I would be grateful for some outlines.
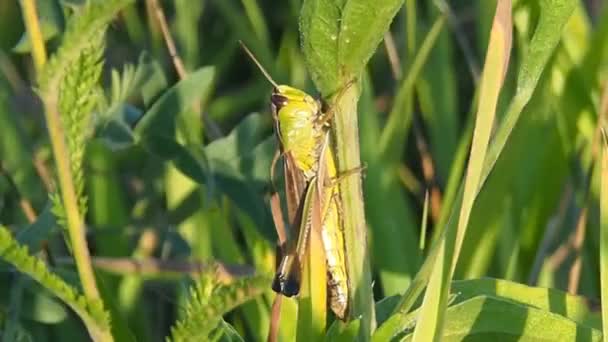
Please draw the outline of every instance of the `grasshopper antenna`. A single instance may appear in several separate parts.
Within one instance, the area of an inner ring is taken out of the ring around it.
[[[270,75],[257,59],[255,57],[253,54],[241,40],[238,40],[239,43],[243,49],[256,65],[268,81],[276,88],[278,88],[278,84],[274,81]]]

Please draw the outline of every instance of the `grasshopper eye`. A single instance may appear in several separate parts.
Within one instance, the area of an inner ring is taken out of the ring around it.
[[[288,100],[287,97],[277,93],[273,93],[271,96],[271,103],[278,108],[280,108],[286,105],[287,105]]]

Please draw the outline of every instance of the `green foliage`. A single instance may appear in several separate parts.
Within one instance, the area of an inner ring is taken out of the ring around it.
[[[168,90],[148,109],[143,118],[136,126],[135,133],[138,139],[143,139],[147,137],[163,137],[174,138],[176,126],[181,115],[191,106],[204,100],[208,97],[214,74],[214,69],[211,67],[206,67],[198,70],[191,74],[184,80],[179,82],[174,86]]]
[[[37,218],[35,222],[22,229],[17,233],[16,240],[21,244],[27,247],[29,251],[34,253],[40,250],[42,242],[47,240],[57,229],[57,224],[55,218],[57,215],[52,214],[52,208],[53,204],[49,202]]]
[[[145,104],[149,104],[167,85],[167,81],[160,66],[155,61],[151,60],[149,54],[141,53],[137,65],[128,64],[123,67],[122,73],[112,69],[111,80],[111,88],[107,97],[100,97],[100,116],[97,123],[97,134],[111,150],[121,150],[132,146],[135,142],[132,128],[144,113],[138,108],[128,103],[129,98],[140,96]]]
[[[40,75],[38,81],[42,97],[46,103],[56,106],[61,116],[61,121],[67,142],[71,172],[80,214],[85,215],[87,207],[87,199],[84,193],[84,181],[83,160],[86,147],[86,140],[91,136],[92,118],[92,112],[97,103],[98,98],[97,87],[103,65],[101,59],[104,49],[104,32],[109,22],[118,10],[129,1],[110,1],[102,3],[97,1],[89,1],[70,18],[59,49],[51,58]],[[66,227],[66,216],[61,197],[57,192],[50,196],[53,203],[53,211],[56,216],[60,226]]]
[[[256,276],[239,279],[226,284],[218,280],[214,272],[202,275],[189,292],[189,298],[184,317],[172,328],[172,341],[208,340],[212,336],[216,336],[224,331],[226,323],[222,320],[221,316],[241,304],[252,299],[265,291],[270,281],[269,276]],[[216,329],[220,329],[219,333]]]
[[[606,121],[602,123],[601,163],[600,200],[600,258],[600,283],[602,287],[601,293],[600,295],[603,303],[608,302],[608,290],[606,286],[608,282],[608,142],[605,129]],[[605,337],[608,333],[608,309],[605,304],[602,308],[602,320],[603,328],[602,332]]]
[[[237,206],[251,217],[258,223],[256,226],[266,238],[274,239],[275,235],[268,208],[265,203],[261,202],[257,194],[267,186],[269,180],[272,155],[276,149],[275,139],[266,137],[269,128],[265,125],[266,120],[260,114],[250,114],[227,135],[207,145],[204,150],[212,174],[209,179],[213,181],[209,186],[212,191],[228,196]]]
[[[529,306],[563,316],[581,325],[585,325],[598,330],[602,327],[596,321],[596,313],[592,312],[591,304],[588,299],[578,296],[574,296],[559,290],[535,287],[531,287],[526,285],[499,279],[483,278],[485,279],[477,279],[458,281],[452,282],[451,292],[456,295],[454,305],[480,295],[495,297],[509,301],[512,301],[521,305]]]
[[[344,342],[356,340],[359,332],[361,320],[360,319],[356,319],[346,323],[337,320],[328,328],[327,333],[325,337],[325,341],[344,341]]]
[[[382,39],[398,9],[403,5],[403,0],[392,0],[379,2],[368,0],[308,0],[303,3],[300,20],[300,29],[302,41],[302,48],[308,64],[311,76],[320,92],[326,96],[335,94],[340,88],[353,79],[358,78]]]
[[[37,11],[39,16],[42,34],[45,41],[50,40],[60,34],[64,26],[64,20],[59,1],[41,0],[36,0]],[[25,31],[17,44],[13,47],[12,51],[23,54],[31,52],[31,43],[26,32]]]
[[[608,40],[608,6],[592,0],[513,1],[513,52],[496,110],[497,120],[474,194],[464,201],[462,181],[469,162],[483,158],[469,156],[477,113],[488,114],[479,101],[493,101],[478,79],[486,55],[496,1],[336,0],[223,0],[195,3],[189,0],[139,2],[124,0],[36,0],[48,62],[35,77],[30,71],[32,43],[20,17],[22,1],[0,1],[0,101],[0,222],[10,227],[15,236],[0,228],[0,332],[4,340],[84,340],[87,336],[107,340],[153,340],[170,335],[173,340],[266,341],[274,314],[268,276],[276,269],[275,232],[268,205],[269,192],[276,190],[283,196],[281,158],[276,166],[274,184],[270,183],[270,168],[276,147],[268,101],[270,88],[239,48],[238,39],[245,42],[276,80],[322,96],[335,115],[330,122],[337,163],[341,171],[366,166],[360,177],[351,175],[339,181],[351,290],[350,320],[342,323],[331,316],[314,322],[298,316],[298,298],[282,298],[277,341],[294,341],[314,325],[325,340],[411,340],[416,329],[445,340],[599,340],[602,328],[597,299],[605,296],[606,260],[605,197],[598,153],[598,118],[605,117]],[[104,302],[88,301],[79,295],[81,280],[74,266],[74,248],[67,250],[59,226],[65,226],[66,213],[60,191],[53,191],[53,157],[36,94],[59,114],[81,218]],[[465,226],[467,231],[453,279],[446,272],[454,253],[438,254],[437,240],[458,248]],[[444,277],[426,292],[434,310],[425,315],[421,297],[437,264],[445,268]],[[159,2],[178,55],[170,53],[153,4]],[[456,229],[461,209],[473,199],[469,223]],[[185,77],[174,72],[178,56],[187,70]],[[221,278],[208,268],[213,264],[225,266]],[[419,223],[428,211],[427,235]],[[198,281],[187,291],[187,274]],[[358,200],[362,180],[364,205]]]
[[[494,340],[501,341],[514,339],[521,340],[560,340],[601,341],[600,331],[576,323],[564,317],[545,311],[516,304],[512,302],[489,296],[477,296],[447,309],[445,329],[441,338],[442,341]],[[402,340],[411,341],[411,335],[406,335]]]
[[[51,58],[38,78],[38,85],[43,97],[51,99],[57,100],[59,96],[60,86],[66,77],[71,65],[73,65],[81,58],[83,53],[98,43],[103,36],[108,24],[115,16],[118,11],[133,0],[118,0],[100,1],[92,0],[87,2],[68,22],[66,29],[62,37],[62,43],[56,52]]]
[[[134,140],[151,153],[165,160],[171,160],[180,171],[199,183],[205,183],[207,173],[204,159],[197,148],[187,150],[176,138],[176,126],[186,127],[187,118],[183,116],[192,106],[205,101],[209,93],[215,70],[211,67],[205,67],[189,75],[186,79],[179,82],[167,91],[156,101],[152,104],[134,130]]]
[[[100,61],[104,50],[103,35],[93,38],[97,42],[92,42],[91,46],[85,49],[75,63],[70,65],[65,78],[60,85],[59,96],[59,108],[69,151],[71,172],[81,215],[85,215],[87,210],[87,199],[84,193],[84,180],[83,161],[88,139],[91,135],[93,109],[97,103],[97,96],[96,89],[101,73],[102,65]],[[52,198],[55,213],[61,226],[65,227],[65,217],[62,211],[60,197],[55,194]]]
[[[409,69],[407,76],[401,81],[396,95],[395,102],[391,110],[388,121],[383,129],[379,148],[377,153],[380,159],[384,158],[387,162],[392,163],[398,161],[404,150],[404,146],[401,142],[407,135],[412,119],[412,93],[419,79],[425,65],[428,61],[431,52],[435,46],[438,38],[444,28],[445,22],[445,17],[439,17],[433,24],[423,41]]]
[[[520,69],[531,74],[527,76],[519,75],[520,82],[525,82],[517,88],[522,90],[521,95],[514,97],[507,113],[490,147],[485,161],[480,183],[483,184],[487,178],[518,118],[530,97],[543,69],[561,33],[555,29],[563,27],[572,7],[566,6],[546,7],[547,17],[552,20],[540,20],[531,41],[537,42],[541,38],[547,42],[544,50],[533,48],[525,53],[532,53],[533,55],[524,55]],[[430,274],[430,266],[435,257],[433,249],[418,273],[413,283],[403,297],[399,309],[403,311],[409,311],[415,300],[421,293]],[[462,199],[461,193],[453,206],[451,217],[456,217],[455,210],[459,210]],[[446,230],[455,229],[456,219],[451,219],[448,223]],[[474,251],[465,245],[463,251]],[[479,203],[490,203],[485,200]],[[469,233],[475,237],[475,232]]]
[[[497,107],[498,99],[502,89],[510,60],[512,43],[512,25],[511,0],[498,0],[496,10],[488,44],[488,49],[479,86],[479,101],[470,155],[463,184],[463,197],[458,216],[457,230],[449,230],[438,242],[438,255],[435,261],[420,310],[417,324],[413,336],[413,341],[436,341],[441,339],[443,335],[443,328],[449,293],[449,288],[460,253],[468,226],[471,212],[481,183],[482,169],[487,152]]]
[[[399,176],[396,172],[388,173],[384,170],[397,168],[405,147],[403,141],[407,136],[411,124],[413,112],[410,108],[413,88],[419,78],[423,66],[427,63],[429,55],[436,43],[438,35],[445,26],[445,19],[439,17],[426,35],[420,49],[414,59],[407,75],[401,82],[388,120],[381,131],[377,128],[377,133],[373,134],[371,126],[362,133],[362,139],[369,139],[371,149],[367,151],[362,147],[363,158],[371,163],[365,183],[368,195],[366,202],[367,214],[375,239],[374,257],[376,265],[379,269],[384,291],[388,295],[402,292],[403,288],[408,286],[421,261],[421,254],[418,247],[413,213],[402,208],[408,206],[408,199],[403,195],[398,186],[400,182]],[[382,200],[385,195],[396,200],[388,203]],[[367,126],[371,118],[363,117],[362,124]],[[401,230],[402,234],[394,235],[394,230]],[[364,92],[362,101],[366,101]],[[390,248],[383,248],[390,243]],[[393,219],[387,220],[387,215]]]
[[[327,97],[332,97],[331,110],[335,113],[332,125],[335,142],[336,157],[339,169],[345,170],[361,166],[359,147],[357,115],[357,104],[359,96],[358,86],[363,70],[379,44],[403,1],[393,0],[380,2],[368,0],[309,0],[303,2],[300,17],[301,44],[311,77],[321,94]],[[351,318],[362,316],[360,335],[364,340],[374,328],[374,317],[369,260],[367,252],[366,230],[363,200],[361,196],[361,182],[357,180],[345,180],[341,187],[340,195],[343,209],[353,215],[346,215],[343,222],[345,234],[346,258],[350,277],[357,280],[351,283],[352,291],[357,295],[349,301]]]
[[[570,336],[574,339],[585,341],[598,340],[600,324],[591,309],[588,299],[575,296],[553,289],[537,288],[498,279],[479,279],[475,280],[457,281],[452,284],[453,299],[446,313],[446,322],[441,340],[460,340],[494,338],[500,340],[509,339],[517,337],[525,339],[561,339],[561,336]],[[418,309],[408,314],[403,314],[398,326],[394,326],[393,335],[385,335],[386,330],[378,330],[374,336],[374,341],[392,340],[398,336],[405,337],[409,341],[412,337],[412,331],[419,317]],[[547,327],[556,327],[556,331],[547,331]],[[398,321],[390,319],[388,326]]]
[[[78,293],[79,292],[56,275],[50,272],[44,262],[38,258],[29,255],[28,249],[15,241],[7,229],[0,226],[0,257],[14,266],[18,271],[31,277],[72,308],[79,316],[83,321],[93,338],[102,338],[109,335],[110,321],[108,314],[104,311],[102,302],[88,300]]]

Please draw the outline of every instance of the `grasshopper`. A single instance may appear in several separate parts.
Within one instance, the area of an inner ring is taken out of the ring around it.
[[[346,317],[349,291],[344,251],[344,241],[339,203],[337,199],[337,185],[332,180],[338,178],[333,153],[329,141],[329,113],[322,111],[322,103],[306,93],[290,86],[277,84],[243,43],[240,44],[265,77],[274,87],[270,98],[275,134],[279,143],[279,154],[283,156],[283,163],[288,222],[298,239],[292,238],[283,243],[282,232],[283,221],[280,208],[273,207],[273,216],[281,244],[282,257],[273,281],[272,290],[288,297],[295,296],[299,293],[301,278],[301,266],[306,255],[311,229],[320,230],[327,263],[329,298],[330,307],[337,317],[343,321]],[[271,170],[271,178],[273,178],[274,166],[279,156],[275,156]]]

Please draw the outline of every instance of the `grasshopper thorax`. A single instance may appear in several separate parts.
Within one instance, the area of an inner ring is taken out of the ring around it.
[[[285,85],[280,85],[276,83],[251,52],[241,41],[240,43],[243,48],[265,77],[273,86],[273,91],[271,97],[272,110],[275,123],[276,133],[280,143],[281,152],[290,154],[299,170],[309,179],[313,177],[318,167],[318,155],[323,134],[323,128],[320,124],[321,105],[304,91]]]
[[[306,93],[298,89],[284,85],[279,85],[273,89],[271,97],[272,110],[276,121],[276,132],[281,142],[282,152],[287,152],[291,153],[298,168],[308,177],[312,177],[316,171],[318,162],[318,156],[320,141],[323,135],[323,129],[319,124],[319,119],[321,104]]]

